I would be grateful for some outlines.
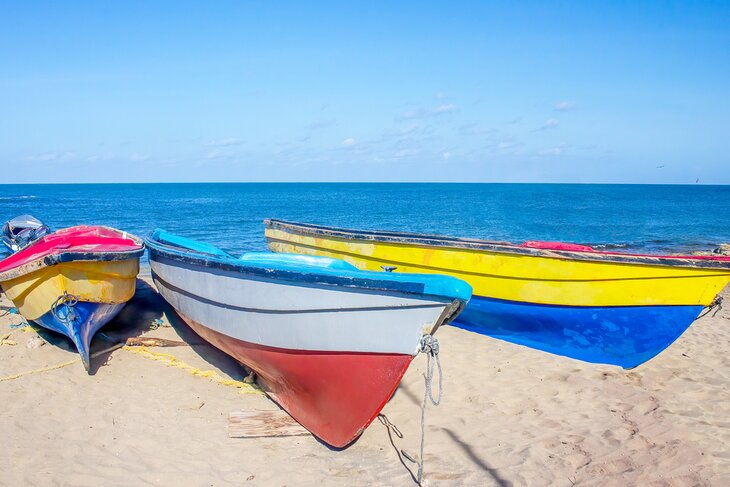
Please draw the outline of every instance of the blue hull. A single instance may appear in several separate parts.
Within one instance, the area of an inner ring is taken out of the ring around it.
[[[474,296],[466,308],[453,324],[458,327],[510,342],[588,362],[616,365],[625,368],[633,368],[655,356],[674,342],[691,324],[702,311],[703,306],[642,306],[584,307],[556,306],[508,301]]]
[[[76,317],[72,324],[68,324],[64,321],[67,317],[66,307],[59,307],[57,311],[58,318],[51,310],[34,321],[43,327],[67,336],[73,341],[80,355],[85,368],[89,371],[90,360],[89,353],[90,343],[95,333],[103,326],[113,319],[124,307],[125,303],[117,304],[93,303],[80,301],[73,307]]]

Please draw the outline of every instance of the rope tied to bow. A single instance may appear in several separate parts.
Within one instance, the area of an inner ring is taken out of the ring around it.
[[[715,310],[712,316],[714,318],[718,311],[722,309],[722,305],[723,297],[718,295],[710,304],[710,305],[706,307],[706,310],[697,317],[697,319],[701,318],[705,316],[710,313],[714,308]]]
[[[418,461],[405,451],[401,450],[402,455],[410,461],[418,465],[417,481],[418,485],[422,485],[424,466],[425,426],[425,414],[428,399],[435,406],[439,405],[441,401],[443,393],[442,379],[443,375],[439,357],[439,341],[431,335],[427,334],[422,336],[420,341],[419,352],[427,354],[427,367],[424,375],[425,387],[424,396],[421,408],[421,431],[420,454]],[[433,391],[434,363],[437,367],[438,371],[438,398],[434,400]]]
[[[53,316],[57,318],[60,322],[68,325],[72,324],[77,320],[78,316],[74,308],[78,302],[78,298],[64,291],[63,295],[58,297],[53,304],[51,309]],[[60,309],[64,309],[65,313],[61,314]]]

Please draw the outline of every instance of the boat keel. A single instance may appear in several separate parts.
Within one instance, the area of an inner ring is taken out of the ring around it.
[[[113,319],[124,308],[125,303],[118,304],[98,303],[80,301],[71,308],[64,306],[57,307],[55,312],[50,310],[35,321],[42,327],[64,335],[71,339],[78,351],[86,371],[90,372],[90,344],[95,333],[103,326]],[[71,315],[69,309],[73,310]]]

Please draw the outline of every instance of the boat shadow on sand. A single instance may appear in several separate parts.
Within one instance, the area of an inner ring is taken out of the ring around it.
[[[142,279],[137,279],[137,292],[117,318],[102,330],[108,339],[101,344],[100,348],[107,346],[109,342],[114,343],[123,342],[132,337],[137,337],[149,331],[155,320],[162,320],[163,326],[168,326],[203,360],[235,380],[243,380],[247,375],[247,371],[235,360],[206,342],[190,328],[150,283]],[[106,360],[98,360],[97,366],[105,365]],[[104,358],[104,353],[99,358]]]
[[[169,325],[181,339],[198,355],[204,360],[236,380],[242,380],[246,375],[245,369],[233,359],[206,343],[181,319],[150,283],[145,280],[137,278],[135,294],[117,316],[96,333],[91,343],[90,351],[93,356],[89,370],[89,375],[95,375],[100,368],[110,363],[115,349],[107,350],[132,338],[139,337],[149,332],[157,320],[162,320],[163,326]],[[69,338],[31,323],[35,331],[48,343],[70,352],[76,352],[75,346]]]

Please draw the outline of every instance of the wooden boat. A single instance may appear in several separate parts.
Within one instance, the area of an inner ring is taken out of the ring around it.
[[[89,370],[89,348],[91,340],[96,331],[116,316],[135,292],[140,257],[145,252],[141,239],[115,229],[97,226],[78,226],[51,233],[45,230],[38,234],[31,220],[30,225],[24,228],[6,224],[3,239],[13,254],[0,261],[0,285],[8,298],[12,300],[22,316],[48,329],[65,335],[71,339],[80,354],[84,367]]]
[[[264,390],[295,419],[315,435],[332,446],[343,447],[354,441],[378,414],[395,390],[413,358],[418,353],[421,336],[434,333],[439,326],[450,321],[461,311],[471,295],[471,287],[463,281],[448,276],[410,275],[361,271],[341,260],[267,253],[250,253],[237,258],[209,245],[157,230],[146,240],[153,280],[162,295],[193,330],[210,343],[255,371]]]
[[[730,258],[717,256],[662,256],[601,252],[585,246],[553,242],[527,242],[521,245],[461,238],[393,232],[359,231],[266,219],[265,232],[269,247],[272,251],[325,256],[344,259],[361,269],[376,269],[383,265],[396,266],[398,272],[414,272],[448,274],[465,280],[473,286],[475,296],[454,324],[515,343],[590,362],[611,364],[632,368],[654,357],[677,339],[730,280]]]

